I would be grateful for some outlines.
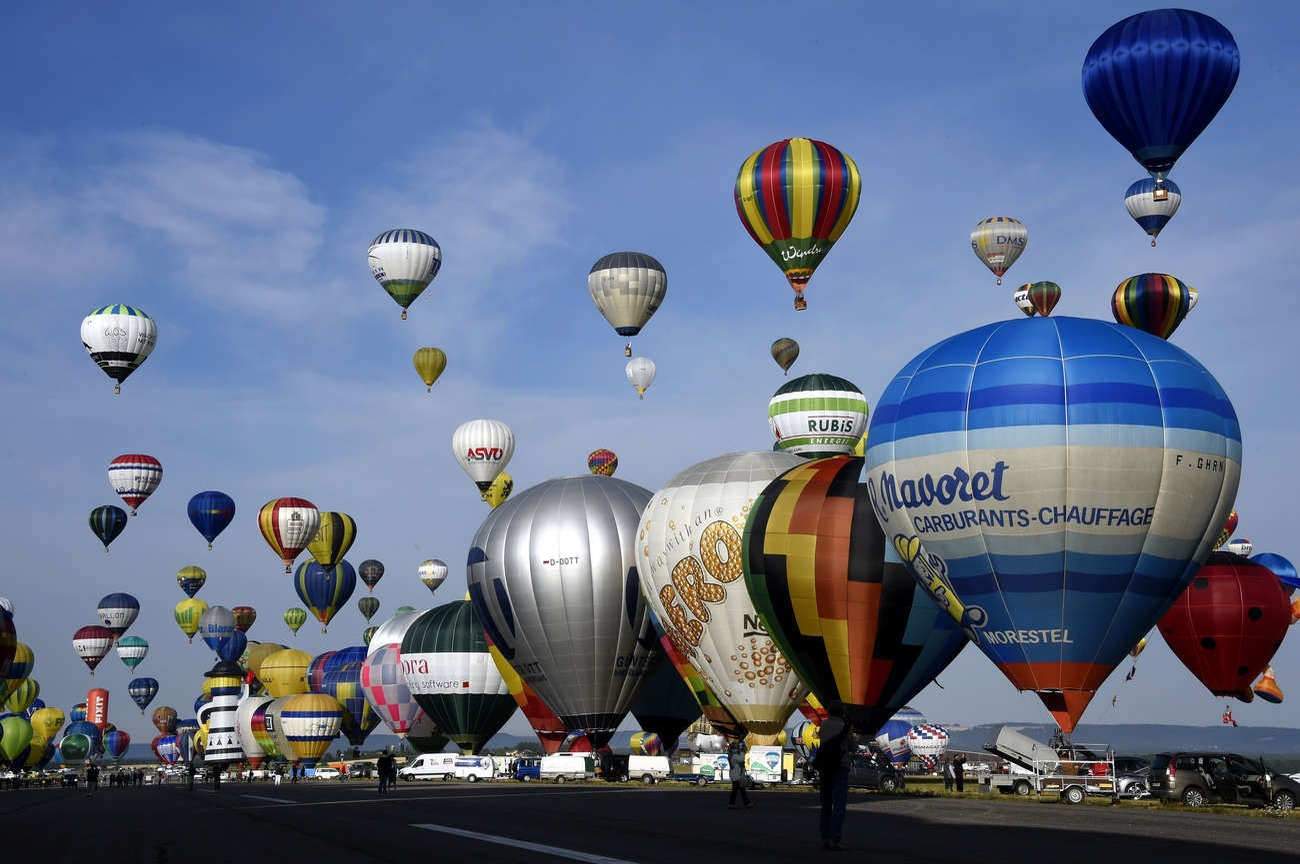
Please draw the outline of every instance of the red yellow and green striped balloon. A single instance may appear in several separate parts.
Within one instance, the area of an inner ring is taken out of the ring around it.
[[[1112,312],[1117,323],[1139,329],[1165,339],[1169,338],[1198,302],[1198,292],[1175,277],[1167,274],[1145,273],[1127,278],[1118,285],[1112,298]]]
[[[785,274],[795,294],[795,310],[807,308],[803,290],[815,270],[850,223],[861,195],[861,177],[853,159],[830,144],[804,137],[781,140],[751,154],[741,165],[733,191],[737,210],[744,227]]]

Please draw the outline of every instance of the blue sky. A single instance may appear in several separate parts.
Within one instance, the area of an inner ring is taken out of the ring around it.
[[[0,535],[9,562],[0,590],[17,604],[20,637],[34,646],[44,699],[67,708],[91,683],[68,644],[104,592],[130,590],[145,608],[134,630],[154,646],[139,671],[163,682],[158,700],[187,713],[212,655],[185,643],[171,620],[177,567],[194,562],[208,569],[207,602],[256,605],[261,617],[249,635],[317,651],[356,642],[364,625],[353,601],[323,638],[310,622],[293,641],[278,616],[298,599],[256,531],[255,511],[266,499],[292,493],[355,515],[361,532],[351,558],[385,561],[379,619],[402,604],[428,604],[414,567],[432,555],[453,565],[439,600],[461,596],[465,549],[485,511],[449,452],[450,431],[471,416],[500,417],[516,429],[516,488],[583,469],[586,452],[603,445],[620,453],[620,476],[654,490],[684,466],[728,450],[769,448],[765,401],[783,379],[766,354],[772,338],[793,335],[804,347],[796,371],[830,370],[857,382],[872,403],[893,372],[924,346],[957,331],[1020,313],[970,252],[966,236],[979,217],[1012,213],[1030,226],[1030,245],[1007,281],[1057,280],[1065,290],[1057,313],[1109,318],[1108,299],[1117,281],[1147,269],[1174,273],[1200,290],[1200,305],[1174,338],[1216,373],[1234,401],[1246,436],[1240,530],[1261,548],[1293,555],[1296,269],[1295,50],[1300,11],[1285,4],[1196,4],[1232,29],[1244,55],[1240,83],[1226,108],[1175,169],[1184,205],[1154,251],[1121,207],[1124,188],[1143,172],[1093,119],[1080,94],[1079,65],[1093,37],[1140,4],[921,3],[868,11],[843,3],[711,5],[483,4],[471,11],[421,4],[223,4],[221,9],[138,3],[127,10],[44,2],[7,10],[0,57],[0,282],[8,311],[0,325],[9,360],[0,395],[8,409]],[[808,312],[794,315],[785,281],[739,225],[730,196],[736,168],[748,152],[790,134],[824,138],[853,155],[863,172],[863,199],[853,224],[811,282]],[[595,258],[622,247],[653,253],[669,270],[669,298],[637,345],[659,365],[656,385],[640,403],[623,377],[622,345],[590,303],[584,277]],[[1155,639],[1133,684],[1108,683],[1085,720],[1215,723],[1221,708]],[[915,702],[934,720],[965,722],[1046,718],[1034,696],[1019,696],[974,648]],[[108,301],[139,304],[160,322],[159,348],[117,397],[77,343],[81,316]],[[364,249],[379,230],[410,224],[440,239],[445,265],[406,323],[369,274]],[[91,506],[113,502],[103,468],[118,452],[154,453],[166,468],[164,483],[106,557],[84,524]],[[185,520],[184,502],[206,487],[232,493],[240,513],[211,553]],[[93,681],[113,689],[113,719],[142,741],[153,735],[126,697],[127,669],[110,656]],[[430,397],[420,390],[409,356],[422,343],[444,347],[451,363]],[[1298,701],[1235,707],[1238,720],[1252,725],[1300,723]],[[1300,693],[1300,652],[1293,636],[1276,663],[1282,687]]]

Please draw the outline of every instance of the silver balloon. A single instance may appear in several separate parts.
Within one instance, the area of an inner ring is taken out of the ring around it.
[[[468,581],[471,598],[493,641],[524,681],[531,685],[571,732],[584,732],[596,748],[605,745],[627,712],[656,647],[656,639],[639,586],[635,552],[637,524],[653,493],[617,478],[589,475],[548,481],[517,494],[491,512],[477,532],[468,557]]]

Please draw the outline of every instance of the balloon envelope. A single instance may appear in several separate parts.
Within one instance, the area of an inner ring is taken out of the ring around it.
[[[601,313],[620,336],[629,337],[637,335],[661,305],[666,295],[667,285],[666,270],[655,258],[641,252],[616,252],[604,256],[595,262],[588,275],[588,289],[593,301]]]
[[[115,457],[110,463],[107,470],[109,481],[114,490],[134,512],[160,485],[163,472],[161,464],[156,458],[143,454],[126,454]]]
[[[775,392],[769,401],[769,425],[776,440],[776,449],[799,456],[813,458],[851,452],[866,430],[868,414],[867,402],[860,389],[848,380],[825,373],[813,373],[790,380]]]
[[[191,498],[187,506],[187,514],[191,523],[207,541],[210,549],[214,540],[233,520],[236,508],[234,500],[228,495],[222,492],[211,490],[198,493]]]
[[[97,610],[101,623],[119,637],[132,625],[138,616],[140,607],[137,599],[130,594],[115,592],[104,597],[99,601]]]
[[[366,585],[369,591],[373,589],[383,577],[385,570],[384,565],[379,561],[372,559],[367,559],[361,563],[357,569],[358,576]]]
[[[312,539],[316,536],[320,523],[320,513],[313,503],[302,498],[282,497],[268,502],[259,510],[258,521],[259,528],[266,543],[284,564],[286,573],[291,572],[293,562]]]
[[[112,505],[105,505],[93,508],[89,515],[89,524],[92,531],[107,551],[109,546],[125,529],[128,519],[126,512],[120,508]]]
[[[81,342],[93,361],[116,383],[114,392],[119,393],[122,382],[146,360],[156,346],[157,328],[154,320],[141,309],[123,304],[111,304],[92,310],[83,320],[81,327]]]
[[[294,577],[295,589],[301,601],[322,625],[322,633],[326,630],[327,625],[353,594],[356,584],[355,569],[345,560],[328,567],[323,566],[313,560],[299,565]]]
[[[406,320],[408,307],[420,296],[437,274],[443,261],[439,244],[430,235],[417,229],[401,228],[384,231],[375,237],[368,248],[368,263],[375,279],[402,309],[401,318]]]
[[[453,454],[462,468],[483,494],[489,489],[493,481],[505,468],[513,456],[515,445],[514,435],[509,426],[500,421],[491,419],[475,419],[462,424],[453,432],[452,441]]]
[[[1231,403],[1211,374],[1187,353],[1151,335],[1099,321],[1056,317],[1023,319],[987,325],[942,341],[911,360],[885,389],[869,432],[866,478],[873,507],[891,543],[927,590],[957,619],[1018,689],[1036,691],[1065,731],[1070,731],[1101,683],[1190,581],[1233,503],[1240,475],[1241,435]]]

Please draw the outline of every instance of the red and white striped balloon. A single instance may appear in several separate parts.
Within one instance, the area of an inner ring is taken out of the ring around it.
[[[73,647],[77,654],[93,673],[95,668],[107,653],[113,644],[115,637],[112,631],[106,627],[98,625],[89,625],[78,628],[73,637]]]
[[[293,562],[317,533],[320,523],[320,516],[317,507],[305,498],[285,497],[267,502],[260,510],[258,518],[259,529],[267,543],[284,563],[286,573],[291,572]]]
[[[143,454],[122,454],[111,460],[107,470],[109,482],[114,490],[132,510],[134,516],[136,510],[160,485],[163,473],[161,463],[154,457]]]

